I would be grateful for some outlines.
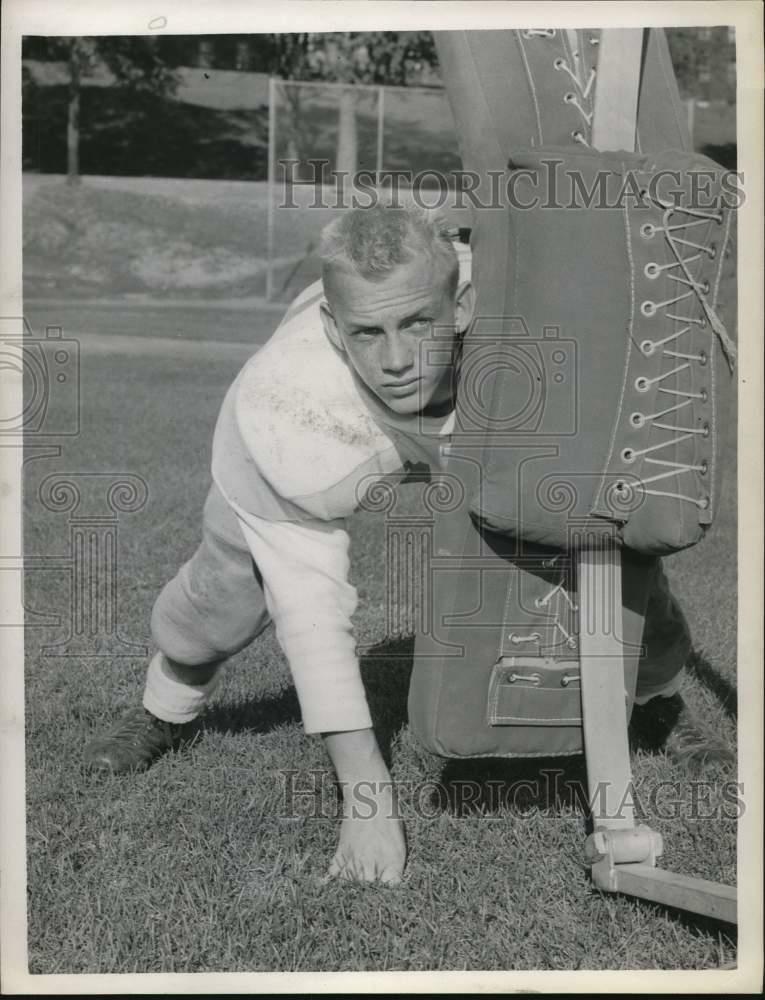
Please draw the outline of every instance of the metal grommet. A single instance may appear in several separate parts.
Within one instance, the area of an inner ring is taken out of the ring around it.
[[[714,260],[717,255],[717,243],[712,243],[707,249],[708,254],[710,259]]]
[[[622,461],[626,464],[631,464],[635,459],[635,454],[633,449],[629,448],[622,449],[621,455]]]
[[[699,325],[701,329],[705,329],[707,326],[707,321],[706,317],[702,317],[700,321],[699,320]]]
[[[553,62],[553,66],[556,71],[560,71],[564,65],[564,61],[561,57],[557,57]]]
[[[644,223],[640,228],[640,234],[643,238],[648,239],[653,237],[655,233],[655,227],[650,223]]]
[[[702,428],[702,436],[705,438],[709,438],[710,434],[710,427],[708,423],[705,423]]]
[[[708,462],[704,459],[701,464],[701,475],[702,475],[706,476],[708,472]]]
[[[710,504],[710,497],[703,497],[697,502],[700,509],[705,510],[709,508]]]
[[[704,366],[707,364],[708,358],[706,352],[702,350],[699,355],[699,361],[700,365]]]
[[[634,493],[632,487],[620,479],[613,486],[611,492],[617,499],[619,501],[623,503],[630,501]]]
[[[583,133],[579,129],[571,131],[571,137],[576,141],[583,141],[584,137]]]
[[[704,388],[702,388],[700,394],[702,403],[706,403],[708,399],[708,397],[707,390]]]
[[[646,356],[650,356],[654,353],[655,349],[655,345],[653,341],[647,339],[642,341],[640,345],[641,352]]]
[[[648,317],[652,317],[656,314],[657,308],[655,303],[650,300],[647,300],[641,303],[640,310],[643,316]]]
[[[650,279],[654,279],[658,277],[660,273],[658,265],[654,262],[650,262],[644,266],[644,273],[646,277]]]
[[[572,92],[566,92],[563,97],[564,102],[570,103],[575,100],[576,95]]]
[[[635,380],[634,385],[635,389],[639,392],[644,392],[648,391],[649,387],[648,379],[644,376],[640,376]]]
[[[709,294],[710,288],[710,284],[708,280],[705,280],[701,286],[702,293],[706,295]]]
[[[535,607],[539,608],[543,607],[545,602],[543,598],[538,597],[534,599],[534,603]]]
[[[645,418],[643,414],[636,411],[631,414],[630,419],[630,423],[633,427],[638,428],[642,428],[645,423]]]

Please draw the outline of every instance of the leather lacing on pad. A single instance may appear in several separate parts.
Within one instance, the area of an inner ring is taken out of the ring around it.
[[[578,606],[569,593],[568,579],[570,571],[568,566],[560,564],[562,553],[543,560],[542,565],[544,569],[560,570],[560,579],[549,587],[548,591],[534,600],[534,606],[541,610],[549,607],[554,602],[555,608],[551,607],[552,625],[559,635],[565,647],[570,650],[577,647],[578,641],[572,627],[566,628],[561,620],[560,610],[564,611],[570,619],[576,620]],[[541,632],[535,630],[527,633],[511,632],[507,633],[506,638],[516,652],[522,651],[526,644],[533,643],[543,646],[543,637]],[[539,675],[525,677],[518,674],[514,679],[539,683]],[[578,675],[565,675],[561,682],[565,687],[571,680],[578,679]],[[509,610],[506,606],[504,620],[507,621]],[[509,605],[511,595],[509,588],[507,600]]]
[[[682,412],[696,400],[707,401],[707,389],[693,390],[695,372],[693,366],[706,366],[709,360],[707,352],[692,353],[681,340],[696,327],[711,330],[720,343],[731,370],[735,364],[736,348],[708,298],[710,291],[709,282],[692,273],[691,266],[707,257],[714,261],[718,249],[715,243],[703,244],[688,238],[688,230],[714,222],[721,225],[724,220],[720,212],[688,208],[662,201],[658,204],[663,208],[662,225],[644,224],[639,232],[645,240],[662,233],[673,260],[666,263],[648,262],[644,268],[645,277],[652,281],[666,272],[666,277],[680,286],[678,294],[663,301],[644,300],[639,309],[644,319],[663,318],[684,325],[661,339],[644,339],[639,346],[644,357],[653,356],[658,349],[667,361],[666,370],[652,378],[638,376],[633,383],[637,393],[649,392],[654,385],[670,404],[654,413],[632,412],[629,423],[635,429],[655,427],[672,435],[665,440],[641,449],[625,448],[621,454],[622,463],[629,466],[642,456],[645,463],[665,470],[633,480],[629,485],[617,484],[616,493],[623,498],[637,487],[647,495],[667,497],[694,504],[702,510],[709,506],[709,498],[690,496],[680,492],[647,487],[670,478],[696,472],[705,477],[708,472],[707,463],[696,464],[660,457],[660,453],[697,435],[709,437],[710,426],[694,427],[682,422]],[[669,388],[666,381],[687,372],[690,376],[691,388]],[[695,304],[701,305],[701,316],[687,315]],[[689,250],[692,255],[683,257]]]
[[[591,68],[587,80],[583,81],[580,76],[563,57],[559,56],[553,60],[553,67],[556,72],[563,72],[568,75],[575,89],[564,94],[563,99],[565,103],[570,105],[577,111],[584,123],[588,135],[592,126],[594,111],[592,105],[592,99],[596,77],[596,68]],[[544,39],[554,39],[557,33],[556,29],[527,29],[520,32],[523,39],[531,39],[536,37]],[[589,147],[589,143],[584,132],[580,129],[576,129],[571,132],[571,138],[579,144]],[[599,40],[594,36],[589,39],[591,45],[597,45]],[[565,32],[561,35],[565,40]]]
[[[667,460],[665,450],[697,435],[710,436],[709,425],[698,428],[675,422],[685,408],[692,405],[694,399],[706,402],[706,389],[697,392],[669,387],[668,380],[690,370],[692,364],[707,365],[707,352],[693,353],[683,349],[682,338],[696,326],[702,329],[710,327],[718,339],[732,371],[737,350],[709,299],[710,286],[693,275],[691,266],[707,257],[713,261],[717,251],[715,244],[704,245],[691,239],[693,227],[706,226],[711,221],[721,224],[723,220],[719,212],[684,208],[657,198],[655,206],[663,210],[662,225],[645,224],[640,231],[646,240],[662,232],[673,260],[663,264],[653,262],[645,266],[644,275],[651,280],[666,273],[666,277],[684,287],[679,294],[663,302],[644,301],[640,306],[643,317],[650,319],[663,313],[667,320],[685,325],[662,339],[643,340],[639,348],[647,358],[659,349],[672,366],[655,377],[640,376],[634,381],[637,392],[649,392],[653,385],[672,404],[652,414],[632,413],[630,422],[633,429],[654,427],[674,435],[665,440],[641,449],[623,449],[621,456],[624,465],[632,465],[638,457],[661,470],[628,483],[617,483],[614,492],[620,501],[629,501],[636,487],[647,495],[667,497],[696,505],[701,510],[709,507],[710,499],[650,487],[672,477],[692,473],[707,476],[707,462],[697,463]],[[596,69],[592,67],[585,82],[565,58],[558,56],[553,60],[554,70],[567,74],[575,89],[565,94],[563,100],[577,111],[585,128],[575,130],[570,134],[574,141],[588,148],[594,114],[593,103]],[[519,32],[524,39],[538,38],[552,40],[558,33],[555,28],[531,28]],[[701,305],[701,316],[687,316],[688,299]],[[593,36],[589,40],[594,46],[600,40]],[[560,33],[565,46],[565,32]],[[691,256],[682,256],[690,250]]]

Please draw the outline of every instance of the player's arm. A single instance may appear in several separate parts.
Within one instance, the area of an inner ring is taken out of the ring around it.
[[[249,547],[262,576],[266,601],[295,683],[306,732],[322,734],[343,791],[345,815],[338,849],[328,874],[352,879],[397,882],[404,868],[405,852],[402,825],[396,816],[395,797],[391,779],[376,740],[360,674],[351,618],[358,602],[355,588],[348,582],[350,540],[342,521],[276,522],[258,518],[235,508]]]
[[[365,729],[372,725],[356,653],[351,617],[357,606],[357,592],[349,581],[349,537],[342,522],[295,522],[266,520],[235,508],[246,540],[262,578],[265,597],[280,644],[287,657],[295,683],[306,733]]]

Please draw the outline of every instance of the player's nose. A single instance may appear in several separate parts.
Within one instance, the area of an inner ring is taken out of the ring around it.
[[[384,371],[389,374],[398,375],[405,373],[413,367],[414,357],[411,347],[399,333],[386,335],[381,363]]]

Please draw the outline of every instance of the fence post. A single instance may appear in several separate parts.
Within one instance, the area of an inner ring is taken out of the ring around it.
[[[269,123],[268,138],[268,168],[267,191],[267,258],[266,281],[266,300],[271,301],[273,294],[274,209],[276,162],[276,79],[270,75],[268,90],[268,119]]]
[[[380,86],[378,92],[378,109],[377,132],[376,178],[376,186],[379,191],[380,183],[380,177],[383,166],[384,119],[384,86]]]

